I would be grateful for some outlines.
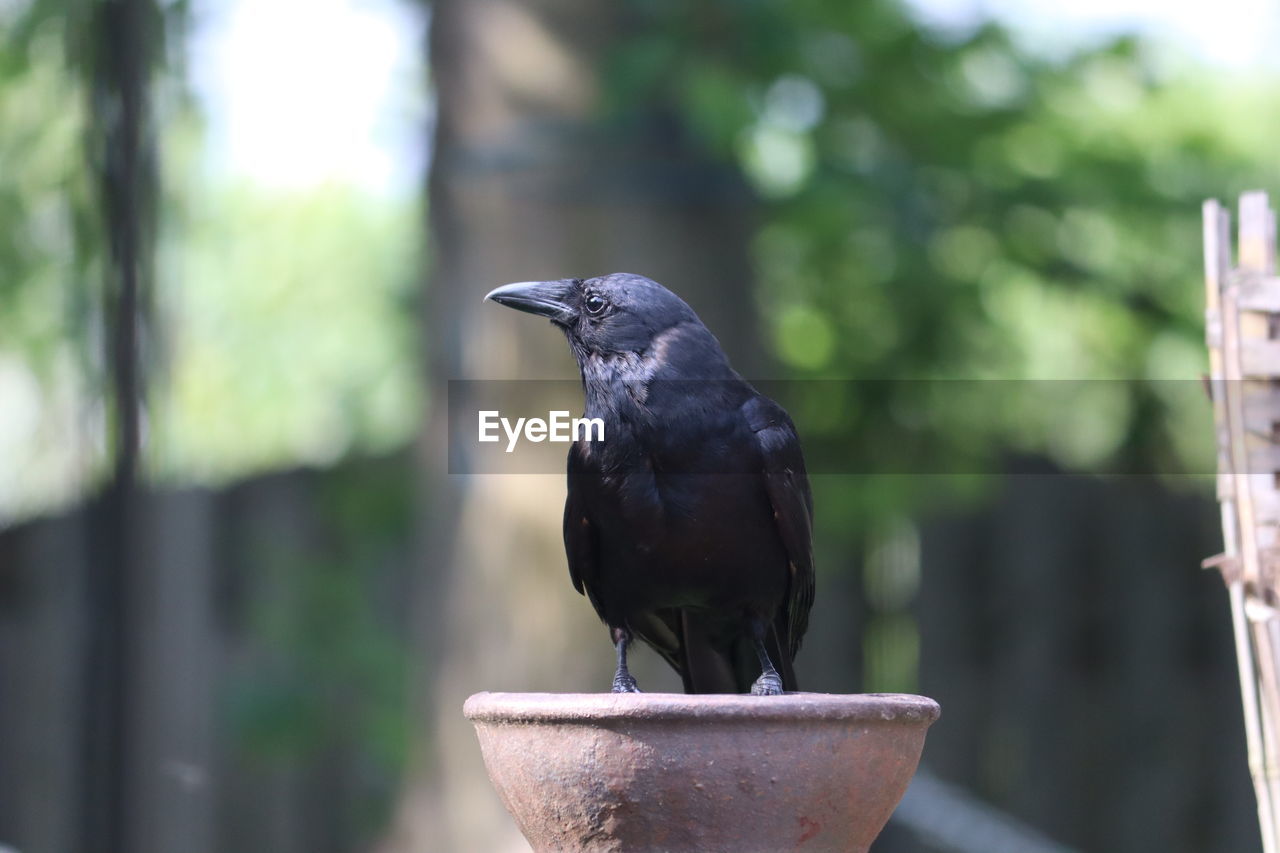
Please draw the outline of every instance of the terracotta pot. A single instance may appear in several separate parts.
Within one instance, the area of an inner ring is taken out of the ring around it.
[[[803,693],[771,697],[743,695],[479,693],[468,699],[463,712],[475,723],[486,767],[499,795],[535,851],[553,853],[576,851],[734,851],[866,851],[903,795],[918,764],[927,728],[939,717],[939,705],[925,697],[887,694],[841,695]]]

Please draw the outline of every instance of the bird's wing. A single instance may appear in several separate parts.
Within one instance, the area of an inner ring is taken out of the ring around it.
[[[798,437],[791,419],[783,409],[771,400],[757,395],[743,405],[743,409],[760,451],[767,494],[773,509],[775,524],[787,554],[790,574],[786,607],[787,651],[794,658],[807,627],[815,590],[815,577],[812,547],[812,529],[813,507],[812,496]]]
[[[582,480],[584,474],[580,448],[575,442],[569,449],[567,492],[563,525],[563,533],[570,577],[575,589],[589,598],[596,609],[600,609],[593,590],[598,557],[597,542],[597,532],[586,510]]]
[[[583,481],[591,476],[585,469],[579,446],[575,443],[570,448],[568,460],[568,484],[563,527],[563,532],[571,581],[578,592],[586,595],[603,620],[605,615],[598,601],[597,572],[598,561],[597,530],[587,510]],[[627,626],[635,637],[651,647],[678,672],[682,672],[682,659],[683,635],[679,609],[636,613]]]

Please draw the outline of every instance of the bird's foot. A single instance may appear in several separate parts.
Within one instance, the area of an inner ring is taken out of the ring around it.
[[[751,690],[752,695],[766,696],[767,695],[782,695],[784,692],[782,681],[779,675],[775,672],[765,672],[753,684]]]
[[[628,672],[620,672],[615,675],[612,684],[612,693],[638,693],[642,692],[638,687],[636,680]]]

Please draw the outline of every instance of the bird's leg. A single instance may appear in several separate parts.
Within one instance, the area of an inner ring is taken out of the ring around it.
[[[751,691],[752,695],[780,695],[784,693],[784,689],[781,677],[770,660],[764,644],[765,626],[759,618],[751,618],[750,625],[754,647],[758,657],[762,671],[761,676],[752,684]]]
[[[611,633],[617,655],[617,667],[612,684],[612,693],[639,693],[640,691],[635,680],[629,672],[626,661],[627,649],[632,639],[630,632],[624,627],[613,627]]]

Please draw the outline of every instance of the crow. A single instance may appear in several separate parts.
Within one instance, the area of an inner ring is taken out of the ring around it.
[[[612,692],[640,692],[627,667],[628,646],[637,637],[656,650],[681,676],[686,693],[743,693],[774,695],[799,690],[792,664],[806,629],[816,587],[811,539],[813,508],[810,487],[795,427],[784,409],[755,390],[732,369],[716,338],[682,299],[658,283],[640,275],[617,273],[594,278],[514,283],[492,290],[485,299],[548,319],[564,332],[581,372],[586,416],[604,421],[603,440],[577,440],[570,446],[563,532],[572,584],[586,595],[609,630],[618,660]]]

